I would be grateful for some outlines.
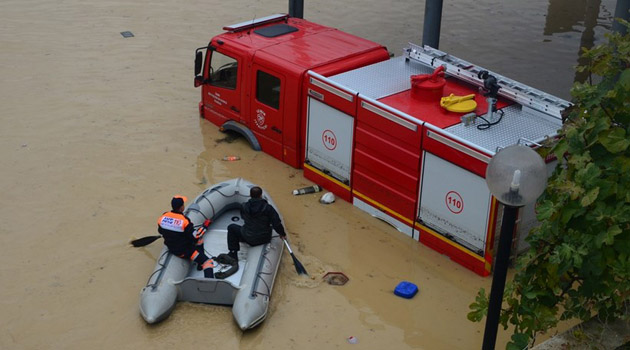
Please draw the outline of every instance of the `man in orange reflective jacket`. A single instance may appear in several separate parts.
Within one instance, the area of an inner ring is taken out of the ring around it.
[[[203,245],[203,234],[206,232],[204,227],[195,230],[194,225],[188,217],[183,214],[185,208],[184,204],[187,198],[183,196],[174,196],[171,201],[172,211],[164,213],[158,220],[158,231],[164,238],[165,243],[171,253],[181,258],[186,259],[196,262],[203,269],[205,278],[214,278],[213,267],[215,267],[214,261],[205,255]]]

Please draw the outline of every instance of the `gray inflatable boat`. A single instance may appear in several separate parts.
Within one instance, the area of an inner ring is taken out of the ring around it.
[[[239,268],[237,272],[223,279],[208,279],[203,277],[203,272],[197,270],[196,264],[172,255],[164,245],[159,257],[156,266],[140,296],[140,312],[147,323],[156,323],[168,317],[178,301],[184,301],[232,306],[233,315],[236,322],[242,330],[250,329],[261,323],[267,314],[272,289],[284,248],[282,240],[274,230],[270,243],[253,247],[241,242],[241,249],[239,253]],[[227,226],[233,223],[242,225],[243,221],[240,215],[240,205],[249,199],[250,188],[256,185],[238,177],[215,185],[208,188],[190,203],[184,212],[197,228],[207,219],[213,220],[204,236],[204,248],[207,256],[214,257],[227,251]],[[215,274],[226,271],[232,266],[219,264],[214,270]],[[262,196],[279,212],[272,200],[264,191]]]

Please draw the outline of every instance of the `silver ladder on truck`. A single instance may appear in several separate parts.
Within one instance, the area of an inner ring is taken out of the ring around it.
[[[405,57],[411,60],[415,60],[435,68],[441,66],[445,66],[447,75],[453,76],[479,87],[484,87],[484,80],[478,77],[479,72],[486,70],[497,79],[497,83],[501,87],[498,92],[498,95],[552,116],[561,119],[561,112],[572,104],[567,101],[556,97],[483,68],[426,45],[422,47],[411,43],[405,50]]]

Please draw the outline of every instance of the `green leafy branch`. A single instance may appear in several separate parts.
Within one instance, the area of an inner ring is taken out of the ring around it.
[[[564,112],[564,123],[556,143],[549,149],[540,151],[553,153],[559,161],[546,190],[537,203],[537,217],[541,224],[531,232],[527,239],[531,249],[517,259],[515,276],[505,290],[500,322],[506,330],[510,324],[515,328],[507,349],[522,349],[534,341],[537,335],[556,327],[560,320],[577,319],[585,321],[596,315],[604,321],[614,318],[627,318],[630,305],[630,35],[607,34],[608,42],[589,50],[584,49],[582,55],[587,63],[576,68],[579,72],[589,72],[587,83],[576,83],[571,91],[574,105]],[[487,314],[488,300],[485,290],[481,289],[470,307],[469,320],[479,322]],[[622,24],[630,30],[630,23],[620,20]]]

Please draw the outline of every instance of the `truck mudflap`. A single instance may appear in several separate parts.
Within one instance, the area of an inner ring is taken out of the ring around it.
[[[249,143],[253,149],[257,151],[261,151],[262,149],[258,140],[251,130],[246,126],[242,124],[232,120],[231,120],[224,123],[221,127],[221,131],[228,130],[233,131],[238,133],[242,135]]]

